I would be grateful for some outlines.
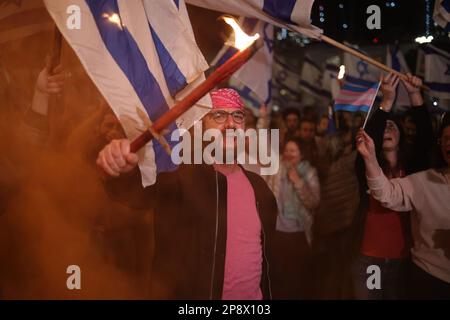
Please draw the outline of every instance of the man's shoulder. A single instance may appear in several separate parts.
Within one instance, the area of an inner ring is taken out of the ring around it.
[[[244,172],[248,179],[252,182],[259,183],[257,184],[262,183],[266,184],[264,179],[258,174],[252,171],[248,170],[247,170],[241,166],[242,171]]]
[[[267,196],[274,196],[266,181],[263,177],[258,174],[251,171],[246,170],[242,168],[243,171],[249,180],[255,190],[255,193],[263,193]]]
[[[203,175],[213,174],[214,173],[214,169],[212,165],[200,164],[182,164],[177,167],[177,169],[172,173],[178,175],[182,178],[186,178],[194,176]]]

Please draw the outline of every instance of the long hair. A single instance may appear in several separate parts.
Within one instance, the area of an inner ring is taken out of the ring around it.
[[[400,169],[406,170],[406,158],[405,160],[406,154],[405,135],[403,129],[399,120],[396,116],[390,114],[388,119],[394,122],[397,127],[399,131],[399,138],[397,154],[397,165],[395,168],[391,168],[388,162],[385,158],[383,148],[379,152],[377,155],[377,159],[384,174],[389,176],[395,174]],[[384,136],[384,131],[383,134]]]
[[[438,133],[438,138],[436,142],[433,147],[432,160],[432,168],[436,169],[437,170],[441,170],[447,167],[448,165],[443,156],[442,153],[440,146],[441,141],[444,130],[446,128],[450,125],[450,112],[445,112],[441,118],[441,122]]]

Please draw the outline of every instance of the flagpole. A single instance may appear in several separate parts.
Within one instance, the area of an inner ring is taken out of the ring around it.
[[[256,41],[243,51],[239,51],[224,63],[216,69],[201,83],[180,101],[173,106],[170,110],[165,113],[153,123],[151,127],[146,130],[131,142],[130,149],[131,152],[135,152],[142,148],[147,143],[154,138],[156,138],[160,135],[162,131],[172,123],[180,116],[192,107],[198,101],[216,86],[227,79],[252,57],[254,53],[258,51],[261,45]]]
[[[320,39],[329,44],[336,47],[357,57],[389,73],[393,73],[398,76],[402,79],[406,81],[408,80],[407,76],[404,74],[395,70],[380,62],[356,50],[329,37],[325,35],[320,35]],[[429,87],[422,85],[421,88],[425,90],[429,90]]]
[[[59,65],[60,61],[62,44],[62,35],[57,26],[55,25],[54,35],[53,46],[51,54],[49,72],[52,76],[53,72],[53,69],[57,67]]]
[[[59,97],[51,94],[48,107],[48,122],[49,128],[48,139],[47,144],[53,147],[56,147],[56,143],[59,137],[61,126],[61,124],[58,124],[58,119],[59,115],[63,114],[63,110],[62,99]],[[48,72],[49,76],[54,74],[54,70],[60,63],[61,58],[62,42],[62,35],[57,26],[55,25],[53,41],[52,48],[49,61],[47,65]]]
[[[407,81],[407,76],[404,74],[395,70],[380,62],[352,48],[329,37],[323,34],[319,35],[319,39],[346,52],[359,58],[389,73],[394,73],[402,79]],[[287,24],[281,21],[277,20],[278,23],[285,28],[293,31],[298,32],[291,27]],[[422,84],[421,87],[424,90],[431,90],[428,86]]]
[[[371,105],[369,109],[366,117],[362,128],[365,129],[367,123],[372,109],[374,104],[375,98],[376,100],[377,93],[378,93],[381,82],[378,82],[376,93],[372,99]]]

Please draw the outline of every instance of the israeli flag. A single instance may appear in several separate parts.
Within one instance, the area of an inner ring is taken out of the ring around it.
[[[361,59],[346,52],[344,54],[344,62],[346,74],[346,78],[362,82],[366,81],[368,86],[369,84],[374,82],[378,82],[380,77],[380,70],[376,67]],[[357,50],[363,53],[357,46],[353,45],[347,44],[349,46],[356,50]]]
[[[386,64],[393,69],[400,72],[404,74],[411,72],[407,64],[403,54],[400,49],[396,46],[392,46],[388,45],[387,48]],[[396,94],[395,106],[399,107],[410,106],[411,104],[408,93],[401,80],[398,86]]]
[[[423,49],[425,56],[425,80],[424,84],[428,86],[430,89],[429,95],[435,97],[443,99],[450,99],[450,54],[431,45],[427,45]]]
[[[170,109],[176,101],[184,96],[195,86],[204,79],[203,72],[208,66],[195,41],[184,1],[178,0],[154,1],[150,0],[44,0],[46,7],[63,35],[78,56],[85,69],[120,121],[128,138],[132,139],[139,135],[151,122],[155,121]],[[141,171],[143,186],[155,183],[157,173],[174,170],[175,166],[161,144],[156,141],[151,141],[139,152],[140,160],[139,166]],[[174,143],[170,139],[171,133],[178,128],[188,129],[207,112],[211,106],[210,97],[206,96],[195,106],[169,126],[165,139],[172,147]],[[79,9],[81,14],[81,24],[79,29],[68,28],[66,24],[68,17],[67,9],[71,6]]]
[[[446,32],[450,32],[450,0],[436,0],[433,14],[433,18],[438,25],[443,28]]]
[[[251,18],[255,18],[283,28],[287,28],[300,33],[306,36],[317,39],[323,31],[312,25],[310,15],[314,0],[186,0],[187,3],[208,9],[217,11]]]

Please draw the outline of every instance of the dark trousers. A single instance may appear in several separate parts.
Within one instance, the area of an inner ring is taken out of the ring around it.
[[[428,300],[433,299],[441,299],[445,300],[450,299],[450,284],[435,277],[426,272],[415,264],[413,263],[411,265],[409,284],[409,298],[417,300],[418,299]]]
[[[311,275],[310,262],[311,255],[309,246],[304,232],[299,232],[289,233],[277,231],[274,240],[276,260],[271,267],[271,278],[273,299],[285,299],[289,300],[306,299],[313,299],[311,289],[313,280]]]

